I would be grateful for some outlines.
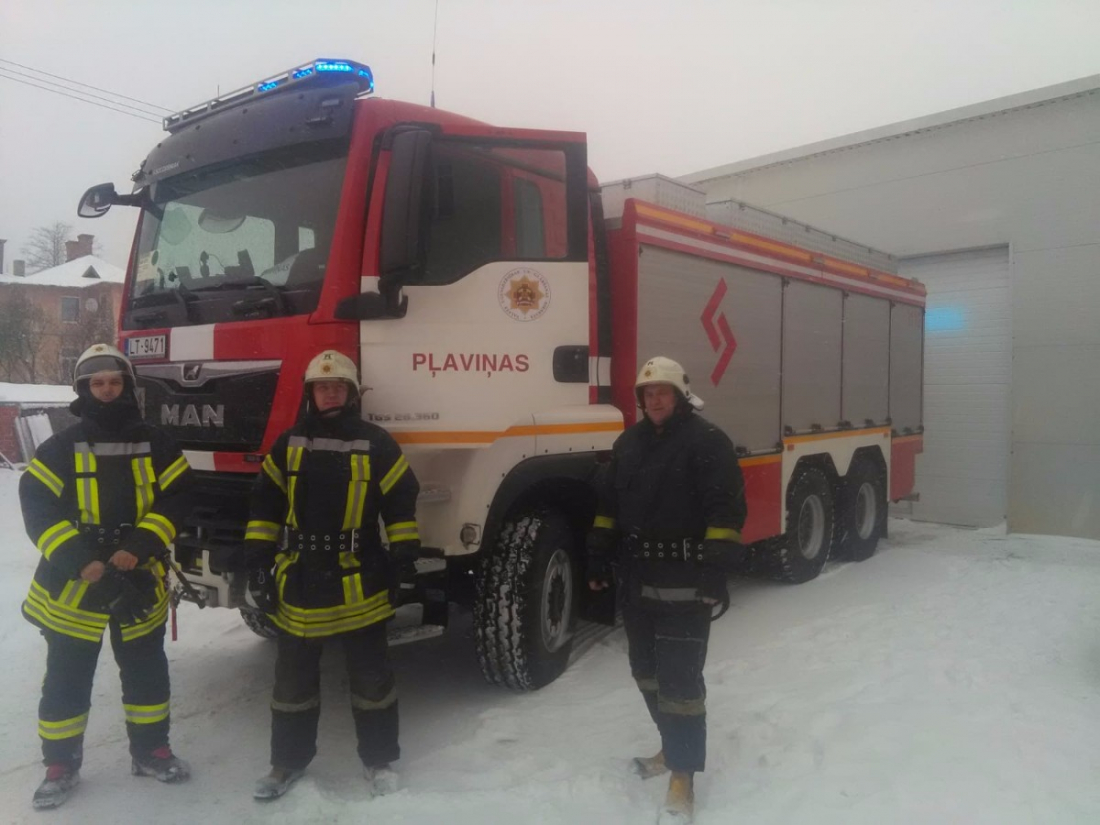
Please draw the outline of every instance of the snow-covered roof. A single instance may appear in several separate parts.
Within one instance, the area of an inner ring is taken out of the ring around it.
[[[0,403],[16,403],[30,405],[36,404],[53,405],[69,404],[77,396],[70,386],[6,383],[0,381]]]
[[[125,271],[121,268],[109,263],[94,255],[87,255],[57,266],[20,277],[0,273],[0,284],[27,284],[73,288],[82,288],[105,282],[122,284],[125,279]]]

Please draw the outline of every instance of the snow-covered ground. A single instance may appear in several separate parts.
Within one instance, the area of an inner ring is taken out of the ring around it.
[[[813,583],[793,588],[754,580],[736,582],[731,612],[714,627],[708,663],[709,768],[697,781],[697,823],[1100,823],[1100,542],[979,532],[894,520],[878,555],[866,563],[831,567]],[[626,772],[627,757],[656,751],[656,735],[629,676],[622,630],[607,633],[557,682],[536,694],[514,695],[484,684],[478,671],[466,620],[442,638],[394,649],[401,695],[404,790],[391,797],[368,800],[359,776],[339,650],[326,657],[320,752],[305,779],[280,802],[262,805],[250,799],[252,781],[266,770],[273,645],[252,635],[229,610],[180,609],[180,641],[168,644],[173,680],[173,745],[195,768],[190,784],[170,787],[129,775],[116,669],[106,649],[100,660],[81,788],[64,808],[44,815],[30,810],[30,795],[41,777],[35,715],[46,646],[17,612],[38,555],[23,533],[16,497],[17,473],[0,470],[0,519],[10,538],[0,562],[0,697],[0,818],[11,823],[432,823],[651,823],[665,787],[661,778],[645,783]]]

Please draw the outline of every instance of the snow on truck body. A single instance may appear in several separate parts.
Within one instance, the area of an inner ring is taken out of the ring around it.
[[[777,218],[770,232],[707,219],[702,194],[660,178],[640,201],[620,183],[601,191],[587,168],[584,134],[491,127],[440,110],[374,98],[370,69],[350,61],[322,60],[301,66],[164,120],[168,135],[137,172],[133,196],[91,189],[81,206],[101,215],[112,202],[141,206],[119,337],[136,364],[144,413],[178,438],[200,479],[195,516],[175,544],[176,559],[218,606],[241,607],[244,586],[238,568],[250,483],[272,441],[298,416],[305,363],[320,349],[337,348],[357,361],[365,388],[364,415],[394,433],[422,484],[417,518],[428,556],[405,600],[423,604],[424,632],[443,629],[449,599],[473,602],[481,668],[489,680],[522,689],[547,684],[566,667],[578,615],[607,614],[583,586],[583,537],[595,511],[594,483],[615,438],[636,416],[632,385],[638,362],[660,352],[684,362],[711,418],[741,447],[751,514],[743,537],[790,582],[814,577],[830,552],[865,558],[885,528],[885,502],[911,494],[914,457],[920,451],[923,288],[894,274],[885,255],[854,263],[850,244],[820,236],[813,250],[789,242]],[[245,613],[253,630],[270,632],[261,615]],[[736,211],[766,223],[767,213]]]

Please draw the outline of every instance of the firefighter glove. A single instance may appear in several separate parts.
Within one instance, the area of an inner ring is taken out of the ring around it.
[[[719,567],[725,570],[735,569],[744,558],[744,547],[739,542],[716,539],[703,539],[698,559],[703,565]]]
[[[277,591],[274,574],[269,567],[257,567],[249,570],[245,600],[246,604],[266,614],[272,614],[276,611],[277,601]]]
[[[156,605],[156,580],[152,573],[144,570],[125,572],[107,563],[102,577],[96,585],[99,591],[99,597],[107,612],[122,625],[137,624],[146,618]]]
[[[729,599],[726,568],[713,565],[704,565],[697,590],[697,596],[701,599],[709,599],[719,604],[728,605]]]
[[[590,531],[586,540],[587,566],[587,577],[589,582],[605,585],[611,585],[613,576],[612,563],[615,541],[613,533],[605,529],[598,529]]]
[[[414,581],[416,576],[416,569],[415,562],[420,557],[421,545],[418,540],[408,540],[390,544],[391,574],[389,593],[390,603],[396,607],[400,602],[400,591],[402,583],[410,583]]]

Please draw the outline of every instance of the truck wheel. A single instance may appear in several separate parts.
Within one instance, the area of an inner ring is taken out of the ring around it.
[[[887,512],[885,485],[881,470],[875,463],[864,459],[858,459],[853,464],[841,488],[837,514],[838,522],[838,540],[837,557],[851,561],[863,561],[871,557],[876,551],[878,542],[884,531]]]
[[[255,634],[264,638],[273,639],[277,637],[279,633],[278,628],[267,614],[253,607],[241,607],[240,612],[243,619],[248,628],[254,632]]]
[[[828,478],[820,469],[808,467],[800,471],[789,487],[787,497],[788,509],[786,534],[780,539],[777,553],[778,579],[790,583],[802,583],[817,577],[829,557],[833,542],[834,520],[834,498]]]
[[[519,513],[505,522],[495,545],[480,564],[474,608],[474,618],[478,657],[483,674],[489,682],[521,691],[538,689],[552,682],[564,671],[570,655],[577,603],[577,580],[573,534],[565,517],[557,510],[541,509]]]

